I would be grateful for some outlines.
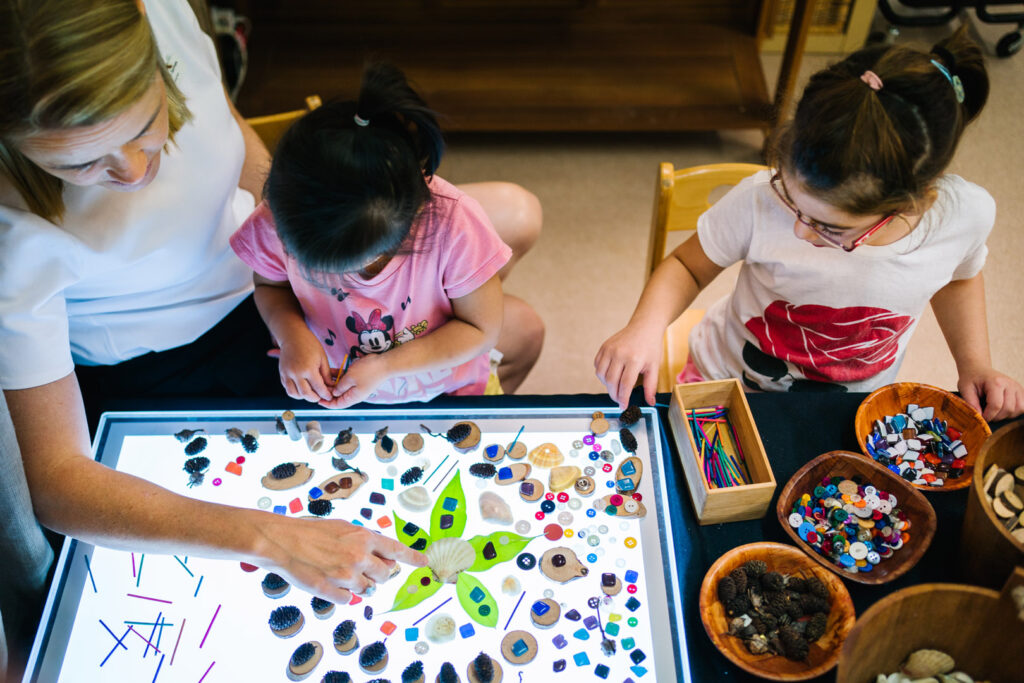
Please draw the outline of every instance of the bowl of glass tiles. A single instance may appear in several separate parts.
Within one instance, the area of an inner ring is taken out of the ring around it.
[[[831,670],[837,663],[843,642],[855,624],[855,612],[850,596],[843,582],[811,561],[802,551],[787,544],[771,542],[757,542],[733,548],[717,559],[706,573],[699,594],[699,607],[704,628],[717,649],[737,666],[754,675],[775,681],[799,681],[817,677]]]
[[[819,565],[848,580],[869,585],[883,584],[902,576],[918,562],[930,545],[936,530],[936,515],[930,503],[910,482],[860,454],[846,451],[831,451],[814,458],[795,473],[780,492],[776,508],[779,523],[800,549]]]
[[[880,388],[865,398],[858,408],[855,418],[855,433],[863,453],[919,488],[928,491],[951,491],[966,488],[972,480],[974,465],[982,445],[991,434],[991,429],[979,412],[953,393],[936,387],[917,383],[895,383]]]

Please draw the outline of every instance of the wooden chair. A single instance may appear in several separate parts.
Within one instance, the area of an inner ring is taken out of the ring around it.
[[[246,120],[251,126],[267,147],[272,155],[281,137],[294,121],[309,112],[321,106],[321,99],[317,94],[306,97],[306,109],[294,110],[276,114],[247,118]]]
[[[667,233],[674,231],[696,231],[698,217],[711,206],[710,195],[718,188],[734,185],[744,178],[766,168],[762,165],[743,163],[727,163],[703,165],[676,170],[672,163],[664,162],[659,166],[649,247],[648,278],[663,259]],[[676,378],[686,364],[688,353],[688,337],[691,330],[705,314],[703,309],[688,309],[666,329],[664,340],[664,354],[659,372],[658,392],[668,392],[676,383]]]

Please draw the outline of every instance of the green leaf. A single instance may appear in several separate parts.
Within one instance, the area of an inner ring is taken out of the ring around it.
[[[421,538],[425,539],[427,544],[423,548],[424,551],[431,541],[430,537],[424,529],[417,527],[415,532],[409,534],[405,528],[408,523],[399,516],[394,510],[393,515],[397,539],[402,543],[408,546],[412,547],[415,542]]]
[[[477,578],[463,571],[456,581],[456,590],[459,601],[466,613],[475,621],[484,626],[492,628],[496,626],[498,618],[498,610],[496,602],[490,593]],[[478,590],[475,597],[480,597],[479,602],[473,600],[473,593]]]
[[[422,567],[413,571],[397,593],[391,611],[397,611],[407,609],[417,605],[437,592],[443,584],[434,579],[432,570],[428,567]],[[430,583],[424,586],[421,580],[425,577],[430,578]]]
[[[508,531],[499,531],[486,536],[476,536],[468,541],[476,552],[476,558],[473,565],[466,570],[472,572],[484,571],[496,565],[516,557],[535,537],[524,537]],[[485,559],[484,550],[488,543],[492,543],[496,556],[492,559]]]
[[[464,530],[467,519],[465,498],[460,481],[460,474],[457,470],[455,475],[445,488],[435,503],[431,514],[430,539],[435,540],[448,537],[460,538]],[[452,515],[452,525],[446,529],[441,529],[441,518],[446,515]],[[452,510],[445,509],[445,503],[450,499],[454,501],[454,505],[449,504]]]

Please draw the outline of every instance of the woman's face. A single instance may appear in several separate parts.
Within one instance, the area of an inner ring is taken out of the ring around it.
[[[150,87],[142,97],[124,112],[104,122],[89,126],[38,132],[24,138],[18,148],[23,154],[46,172],[72,185],[85,186],[99,185],[115,191],[130,192],[145,188],[158,173],[162,149],[168,138],[169,127],[167,98],[163,80],[157,73]]]

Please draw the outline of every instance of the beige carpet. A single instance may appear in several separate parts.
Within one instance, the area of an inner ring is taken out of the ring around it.
[[[762,137],[754,132],[632,136],[499,135],[454,138],[439,174],[454,182],[496,179],[518,182],[538,195],[545,210],[544,234],[506,282],[506,289],[532,303],[548,325],[546,343],[539,362],[519,391],[526,394],[593,393],[604,391],[593,372],[593,358],[601,342],[627,322],[642,289],[656,169],[660,161],[671,161],[678,167],[726,161],[758,162]],[[1024,227],[1024,183],[1021,178],[1024,143],[1021,126],[1024,97],[1024,53],[1005,59],[994,57],[994,43],[1009,27],[985,26],[972,22],[988,48],[992,92],[988,106],[966,134],[951,170],[987,188],[998,204],[997,223],[988,243],[990,252],[985,272],[992,359],[997,368],[1024,382],[1024,326],[1019,315],[1024,282]],[[956,388],[957,373],[951,356],[929,309],[911,342],[899,379]],[[736,272],[724,272],[694,304],[702,308],[731,290]],[[946,29],[903,30],[899,41],[931,44]],[[801,70],[803,79],[838,56],[806,55]],[[767,81],[773,84],[780,60],[776,55],[764,55]]]

